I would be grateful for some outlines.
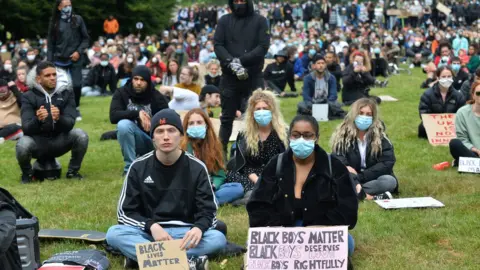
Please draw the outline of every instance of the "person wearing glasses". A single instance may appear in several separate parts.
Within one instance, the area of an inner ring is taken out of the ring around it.
[[[457,138],[451,140],[449,146],[451,154],[454,159],[454,166],[458,166],[459,158],[462,157],[480,157],[480,136],[477,135],[480,134],[480,80],[473,83],[471,90],[471,100],[468,101],[466,105],[461,108],[457,111],[455,125]]]
[[[289,148],[283,153],[272,158],[265,168],[253,190],[250,199],[247,204],[247,209],[249,216],[250,227],[282,226],[286,227],[347,225],[352,230],[355,226],[357,221],[358,201],[350,179],[349,172],[339,159],[330,155],[317,144],[319,137],[319,127],[317,121],[310,115],[297,115],[291,122],[289,132]],[[354,247],[353,238],[349,234],[348,241],[349,256],[353,254]]]
[[[337,158],[347,167],[359,198],[371,200],[382,199],[392,199],[391,193],[397,189],[398,183],[393,171],[396,160],[393,145],[385,133],[385,127],[378,114],[378,105],[374,100],[367,98],[362,98],[353,103],[351,109],[342,123],[338,126],[331,139],[332,151]]]

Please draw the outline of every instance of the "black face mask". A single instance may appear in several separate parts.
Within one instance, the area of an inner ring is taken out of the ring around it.
[[[246,15],[247,11],[247,3],[243,4],[234,4],[234,10],[235,14],[241,16]]]

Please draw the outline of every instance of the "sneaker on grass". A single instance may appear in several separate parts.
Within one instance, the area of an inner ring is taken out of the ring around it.
[[[139,269],[139,265],[138,265],[137,261],[133,260],[129,258],[125,257],[124,264],[124,269]]]
[[[190,270],[204,270],[208,269],[208,257],[206,256],[200,256],[198,257],[193,257],[189,259],[189,266]]]
[[[390,192],[387,191],[387,192],[375,195],[374,197],[373,195],[373,200],[384,200],[393,199],[393,197]]]

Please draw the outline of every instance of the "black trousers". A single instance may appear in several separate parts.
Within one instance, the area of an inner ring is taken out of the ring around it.
[[[424,128],[423,122],[421,122],[418,128],[418,137],[421,138],[427,139],[428,138],[425,127]]]
[[[279,94],[283,92],[285,90],[283,89],[282,89],[276,85],[275,86],[274,82],[270,81],[267,80],[266,82],[268,87],[275,93]]]
[[[449,146],[450,152],[455,161],[455,165],[458,165],[459,159],[461,157],[475,157],[473,158],[479,157],[478,155],[466,147],[464,145],[459,139],[452,139],[449,144]]]
[[[0,128],[0,137],[2,137],[6,140],[8,140],[10,136],[14,134],[18,131],[21,130],[21,126],[17,124],[11,124],[7,125],[2,128]]]
[[[235,116],[237,110],[245,111],[248,99],[253,91],[259,88],[264,88],[264,81],[262,76],[253,77],[254,74],[249,74],[250,77],[246,81],[241,81],[234,77],[224,74],[221,79],[220,84],[220,89],[223,89],[221,96],[221,100],[222,116],[220,117],[221,125],[219,135],[221,141],[224,146],[228,145],[229,139],[231,135],[233,123]]]

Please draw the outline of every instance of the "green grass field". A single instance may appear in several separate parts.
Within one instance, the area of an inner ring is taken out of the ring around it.
[[[403,75],[390,78],[390,85],[386,88],[372,90],[373,95],[387,94],[397,98],[398,102],[384,102],[380,107],[381,118],[385,121],[388,134],[395,147],[397,162],[394,169],[400,183],[401,197],[431,196],[443,202],[447,206],[441,209],[384,211],[372,202],[360,203],[358,222],[352,233],[356,241],[356,250],[352,259],[357,269],[479,269],[480,261],[478,254],[480,247],[480,176],[459,174],[453,169],[439,172],[432,169],[432,164],[452,160],[447,147],[431,147],[427,141],[418,139],[416,134],[419,121],[418,102],[423,91],[419,87],[424,75],[417,69],[412,76]],[[41,228],[80,229],[105,231],[116,222],[116,206],[123,180],[121,176],[124,161],[117,141],[100,142],[100,134],[116,128],[108,121],[110,98],[82,98],[82,108],[83,121],[75,126],[87,131],[90,137],[90,144],[81,172],[86,178],[81,182],[64,179],[28,185],[20,185],[20,171],[15,158],[15,142],[7,142],[0,146],[0,176],[1,186],[11,191],[22,204],[39,218]],[[228,240],[240,244],[245,244],[248,230],[248,217],[244,209],[227,206],[219,209],[219,218],[228,224]],[[57,252],[89,248],[89,244],[69,241],[43,242],[41,244],[42,261]],[[329,151],[329,138],[340,121],[321,123],[320,145]],[[290,121],[295,116],[297,99],[282,99],[281,104],[286,121]],[[211,269],[239,269],[243,258],[228,258],[226,265],[220,266],[220,260],[211,262]],[[112,269],[122,269],[123,258],[110,256]],[[70,156],[68,154],[60,159],[65,174]]]

